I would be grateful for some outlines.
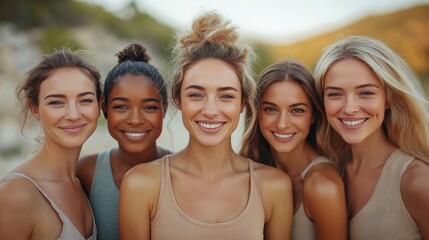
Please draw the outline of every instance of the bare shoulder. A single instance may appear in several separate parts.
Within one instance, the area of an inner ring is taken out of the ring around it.
[[[89,196],[91,190],[94,174],[98,154],[94,154],[86,156],[85,156],[79,159],[77,166],[76,172],[76,176],[78,177],[81,182],[83,188],[88,196]]]
[[[320,199],[326,197],[334,197],[339,194],[344,195],[344,185],[341,177],[338,171],[334,165],[327,163],[316,164],[305,176],[303,188],[304,198],[311,198]]]
[[[121,191],[123,186],[125,186],[128,188],[142,189],[153,188],[159,188],[161,175],[161,159],[160,159],[146,163],[139,164],[130,169],[124,176],[121,185]]]
[[[419,159],[415,159],[408,167],[404,173],[402,177],[401,187],[401,191],[404,196],[408,196],[412,197],[425,196],[429,199],[429,185],[428,181],[429,171],[429,165]]]
[[[25,179],[11,179],[7,180],[0,181],[0,221],[4,224],[3,220],[12,218],[25,220],[27,221],[32,218],[34,212],[38,209],[36,199],[40,198],[40,195],[38,191],[31,182]]]
[[[275,191],[280,189],[284,189],[288,191],[291,189],[291,180],[289,176],[287,174],[280,170],[276,168],[259,163],[255,162],[254,163],[254,169],[255,173],[258,183],[259,186],[263,189],[271,191]]]
[[[404,173],[402,177],[401,184],[401,193],[404,204],[408,211],[419,228],[420,232],[424,239],[429,238],[429,218],[427,217],[429,214],[429,182],[428,184],[429,167],[426,163],[416,158],[408,167]]]

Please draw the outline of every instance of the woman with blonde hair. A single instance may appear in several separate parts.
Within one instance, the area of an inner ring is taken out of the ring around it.
[[[316,86],[320,98],[324,104],[326,118],[318,133],[318,141],[331,157],[339,161],[346,187],[349,221],[350,239],[416,239],[429,238],[429,185],[426,180],[429,173],[429,123],[428,102],[425,98],[419,80],[401,57],[382,42],[368,37],[354,36],[337,42],[325,49],[315,69]]]
[[[255,84],[252,77],[251,66],[253,54],[252,49],[239,43],[237,31],[216,12],[208,12],[203,14],[194,21],[192,31],[180,37],[173,53],[173,72],[170,86],[173,103],[181,112],[183,122],[189,133],[189,141],[186,147],[177,153],[152,162],[136,166],[127,173],[122,181],[119,204],[120,239],[289,239],[292,220],[292,200],[291,183],[289,177],[279,170],[246,159],[234,152],[231,142],[231,135],[237,127],[241,113],[244,108],[255,110],[253,99],[255,95]],[[249,117],[248,121],[254,122],[256,115]]]

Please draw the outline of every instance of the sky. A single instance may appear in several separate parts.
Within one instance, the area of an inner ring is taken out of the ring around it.
[[[323,33],[348,24],[371,15],[384,14],[422,4],[429,4],[429,0],[135,0],[139,8],[154,17],[159,21],[168,24],[178,31],[186,30],[190,28],[192,20],[200,13],[207,10],[216,10],[233,23],[243,35],[272,43],[286,43]],[[80,0],[101,5],[110,11],[115,13],[128,4],[132,0]]]

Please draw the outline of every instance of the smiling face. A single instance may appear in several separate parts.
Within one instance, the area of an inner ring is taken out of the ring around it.
[[[385,91],[379,79],[369,67],[361,61],[354,59],[347,59],[338,62],[332,65],[325,75],[324,98],[325,109],[329,124],[340,134],[344,141],[350,144],[358,144],[363,142],[372,136],[382,133],[382,125],[384,118],[385,111],[388,107]]]
[[[125,75],[118,81],[109,94],[107,101],[107,119],[109,132],[114,139],[118,141],[119,146],[126,151],[132,153],[137,153],[145,151],[150,146],[155,144],[162,131],[164,108],[163,110],[162,99],[157,89],[148,78],[143,76]]]
[[[242,90],[240,82],[237,75],[232,67],[228,64],[220,60],[214,59],[204,59],[192,65],[185,73],[181,88],[180,99],[176,99],[182,113],[182,119],[185,126],[189,132],[191,141],[195,140],[201,144],[213,146],[225,141],[231,141],[231,135],[237,127],[242,108]]]
[[[50,76],[41,83],[38,102],[40,106],[29,106],[35,118],[40,120],[45,137],[45,144],[54,145],[59,145],[66,148],[78,148],[82,147],[83,143],[89,138],[96,128],[100,110],[96,95],[96,86],[92,80],[78,68],[62,68],[52,72]]]
[[[281,80],[271,84],[262,95],[262,100],[259,112],[259,126],[262,134],[275,152],[291,152],[298,148],[303,147],[310,130],[311,125],[313,121],[313,111],[311,102],[303,89],[298,83],[289,80],[287,81]]]

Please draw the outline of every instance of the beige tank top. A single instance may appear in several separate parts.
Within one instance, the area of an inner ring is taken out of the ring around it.
[[[264,237],[263,232],[265,219],[263,206],[261,197],[259,192],[254,174],[253,166],[253,162],[249,159],[250,179],[250,192],[247,204],[243,211],[239,215],[232,219],[225,222],[213,223],[202,222],[194,219],[181,210],[177,203],[173,192],[169,164],[169,157],[168,155],[161,158],[161,185],[156,216],[151,221],[151,240],[165,240],[169,239],[182,240],[202,239],[207,240],[224,240],[228,239],[235,240],[240,239],[253,240],[262,240]]]
[[[366,204],[352,219],[349,224],[349,234],[351,240],[356,239],[360,240],[365,239],[389,240],[402,239],[412,240],[417,239],[422,239],[419,229],[407,210],[402,200],[400,188],[402,175],[406,170],[409,164],[413,161],[414,157],[406,155],[398,148],[388,159],[383,168],[381,174],[373,192],[372,196]]]
[[[19,178],[23,178],[28,180],[33,183],[33,184],[41,193],[51,205],[52,207],[57,213],[61,220],[63,225],[61,233],[58,240],[97,240],[97,232],[96,225],[94,221],[94,216],[93,219],[93,232],[90,237],[86,239],[79,231],[68,217],[50,197],[45,193],[33,179],[23,173],[19,173],[9,173],[4,179]],[[89,206],[89,200],[88,203]]]
[[[304,210],[302,202],[298,210],[295,214],[293,219],[292,238],[294,240],[309,240],[316,239],[314,227],[314,223],[308,218]],[[301,174],[301,179],[303,180],[312,167],[318,164],[325,163],[329,163],[335,165],[335,163],[326,158],[322,156],[318,156],[305,168]]]

